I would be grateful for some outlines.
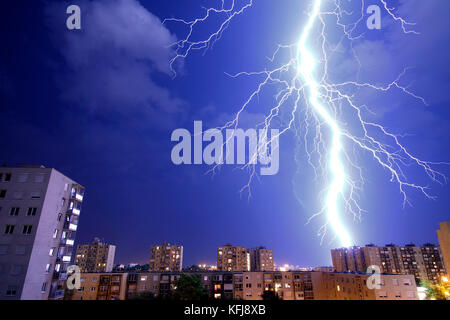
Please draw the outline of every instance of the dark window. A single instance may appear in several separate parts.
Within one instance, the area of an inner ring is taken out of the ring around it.
[[[11,173],[7,173],[6,172],[4,181],[10,181],[11,179]]]
[[[27,216],[35,216],[37,211],[37,208],[35,207],[29,207],[28,209]]]
[[[5,198],[6,194],[6,191],[8,190],[2,189],[4,190],[0,190],[0,198]]]
[[[11,207],[10,212],[10,216],[18,216],[19,212],[19,209],[21,208],[17,207]]]
[[[8,234],[13,234],[14,229],[14,225],[6,225],[5,230],[5,232],[3,233]]]
[[[7,296],[15,296],[17,293],[17,287],[15,286],[8,286],[6,293]]]
[[[23,230],[23,234],[29,235],[30,233],[31,235],[32,225],[24,225]]]

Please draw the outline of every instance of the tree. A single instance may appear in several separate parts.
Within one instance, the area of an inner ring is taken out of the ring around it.
[[[280,299],[277,293],[276,293],[272,290],[265,290],[263,294],[262,295],[263,300],[278,300]]]
[[[208,299],[208,292],[204,289],[202,281],[200,275],[193,275],[181,274],[180,278],[178,278],[174,283],[175,289],[173,293],[173,298],[177,300],[204,300]]]
[[[421,282],[421,287],[425,288],[426,298],[428,300],[446,300],[450,299],[450,282],[447,277],[443,276],[440,280],[440,281],[435,284],[430,283],[429,281],[425,281],[425,280]]]

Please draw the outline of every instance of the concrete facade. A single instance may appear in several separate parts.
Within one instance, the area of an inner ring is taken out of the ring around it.
[[[441,250],[442,255],[447,272],[447,277],[450,278],[450,222],[449,221],[440,223],[440,228],[441,229],[437,230],[437,234]]]
[[[23,166],[19,167],[0,167],[0,299],[21,299],[25,300],[60,299],[64,296],[63,282],[67,276],[66,270],[71,261],[71,257],[84,193],[84,187],[54,169],[41,166]]]

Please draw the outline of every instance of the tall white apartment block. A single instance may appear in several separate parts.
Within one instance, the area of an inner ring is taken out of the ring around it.
[[[38,166],[0,167],[0,299],[44,300],[49,299],[62,299],[64,295],[64,282],[67,278],[67,267],[70,266],[73,247],[85,188],[55,169]]]

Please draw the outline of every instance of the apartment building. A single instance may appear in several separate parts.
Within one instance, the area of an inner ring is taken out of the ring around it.
[[[217,271],[250,271],[250,254],[246,247],[240,246],[232,246],[231,244],[227,244],[223,246],[217,248]]]
[[[446,268],[448,277],[450,278],[450,222],[448,221],[440,223],[440,228],[437,232],[438,240],[440,245],[442,257],[443,257],[444,264]]]
[[[252,248],[249,250],[250,258],[250,271],[274,271],[273,249],[266,249],[265,247],[259,246],[261,247]]]
[[[182,271],[183,253],[183,246],[176,245],[172,245],[169,243],[164,243],[161,245],[155,245],[151,247],[151,250],[149,266],[149,271],[161,272],[164,271]]]
[[[80,277],[80,288],[71,290],[67,293],[67,299],[72,300],[125,300],[127,296],[128,284],[128,273],[82,273]]]
[[[327,272],[321,274],[321,283],[317,291],[321,292],[321,299],[326,300],[419,300],[416,285],[414,275],[384,274],[375,275],[371,274],[345,273],[331,273]],[[374,285],[378,285],[376,289],[370,289],[367,285],[371,276],[375,278]],[[379,281],[376,278],[378,275]]]
[[[84,187],[55,169],[39,165],[33,166],[25,165],[18,167],[0,167],[0,299],[16,299],[31,300],[62,299],[64,295],[63,283],[67,276],[67,268],[70,264],[80,212],[84,194]]]
[[[434,282],[438,281],[442,275],[446,274],[446,271],[440,249],[439,247],[432,244],[425,244],[420,247],[413,244],[408,244],[404,246],[397,246],[393,244],[388,244],[382,247],[371,244],[364,247],[354,247],[334,249],[331,252],[332,260],[334,269],[338,272],[367,272],[368,266],[378,266],[381,273],[406,274],[410,274],[414,275],[417,283],[422,279]]]
[[[75,258],[75,264],[80,267],[81,272],[111,272],[113,268],[114,264],[115,251],[116,247],[113,245],[102,242],[99,238],[94,238],[94,241],[90,244],[78,245],[77,248]]]
[[[210,297],[218,299],[253,300],[262,300],[265,291],[273,291],[280,299],[287,300],[418,300],[417,289],[413,275],[397,275],[379,274],[376,280],[378,287],[370,290],[367,284],[373,274],[302,271],[282,272],[273,271],[271,272],[193,272],[188,274],[194,274],[201,278],[203,286]],[[155,297],[169,295],[175,290],[175,282],[182,274],[178,272],[162,273],[148,272],[144,273],[93,273],[81,275],[81,288],[68,295],[68,299],[77,300],[117,300],[131,299],[141,294],[151,295]]]

